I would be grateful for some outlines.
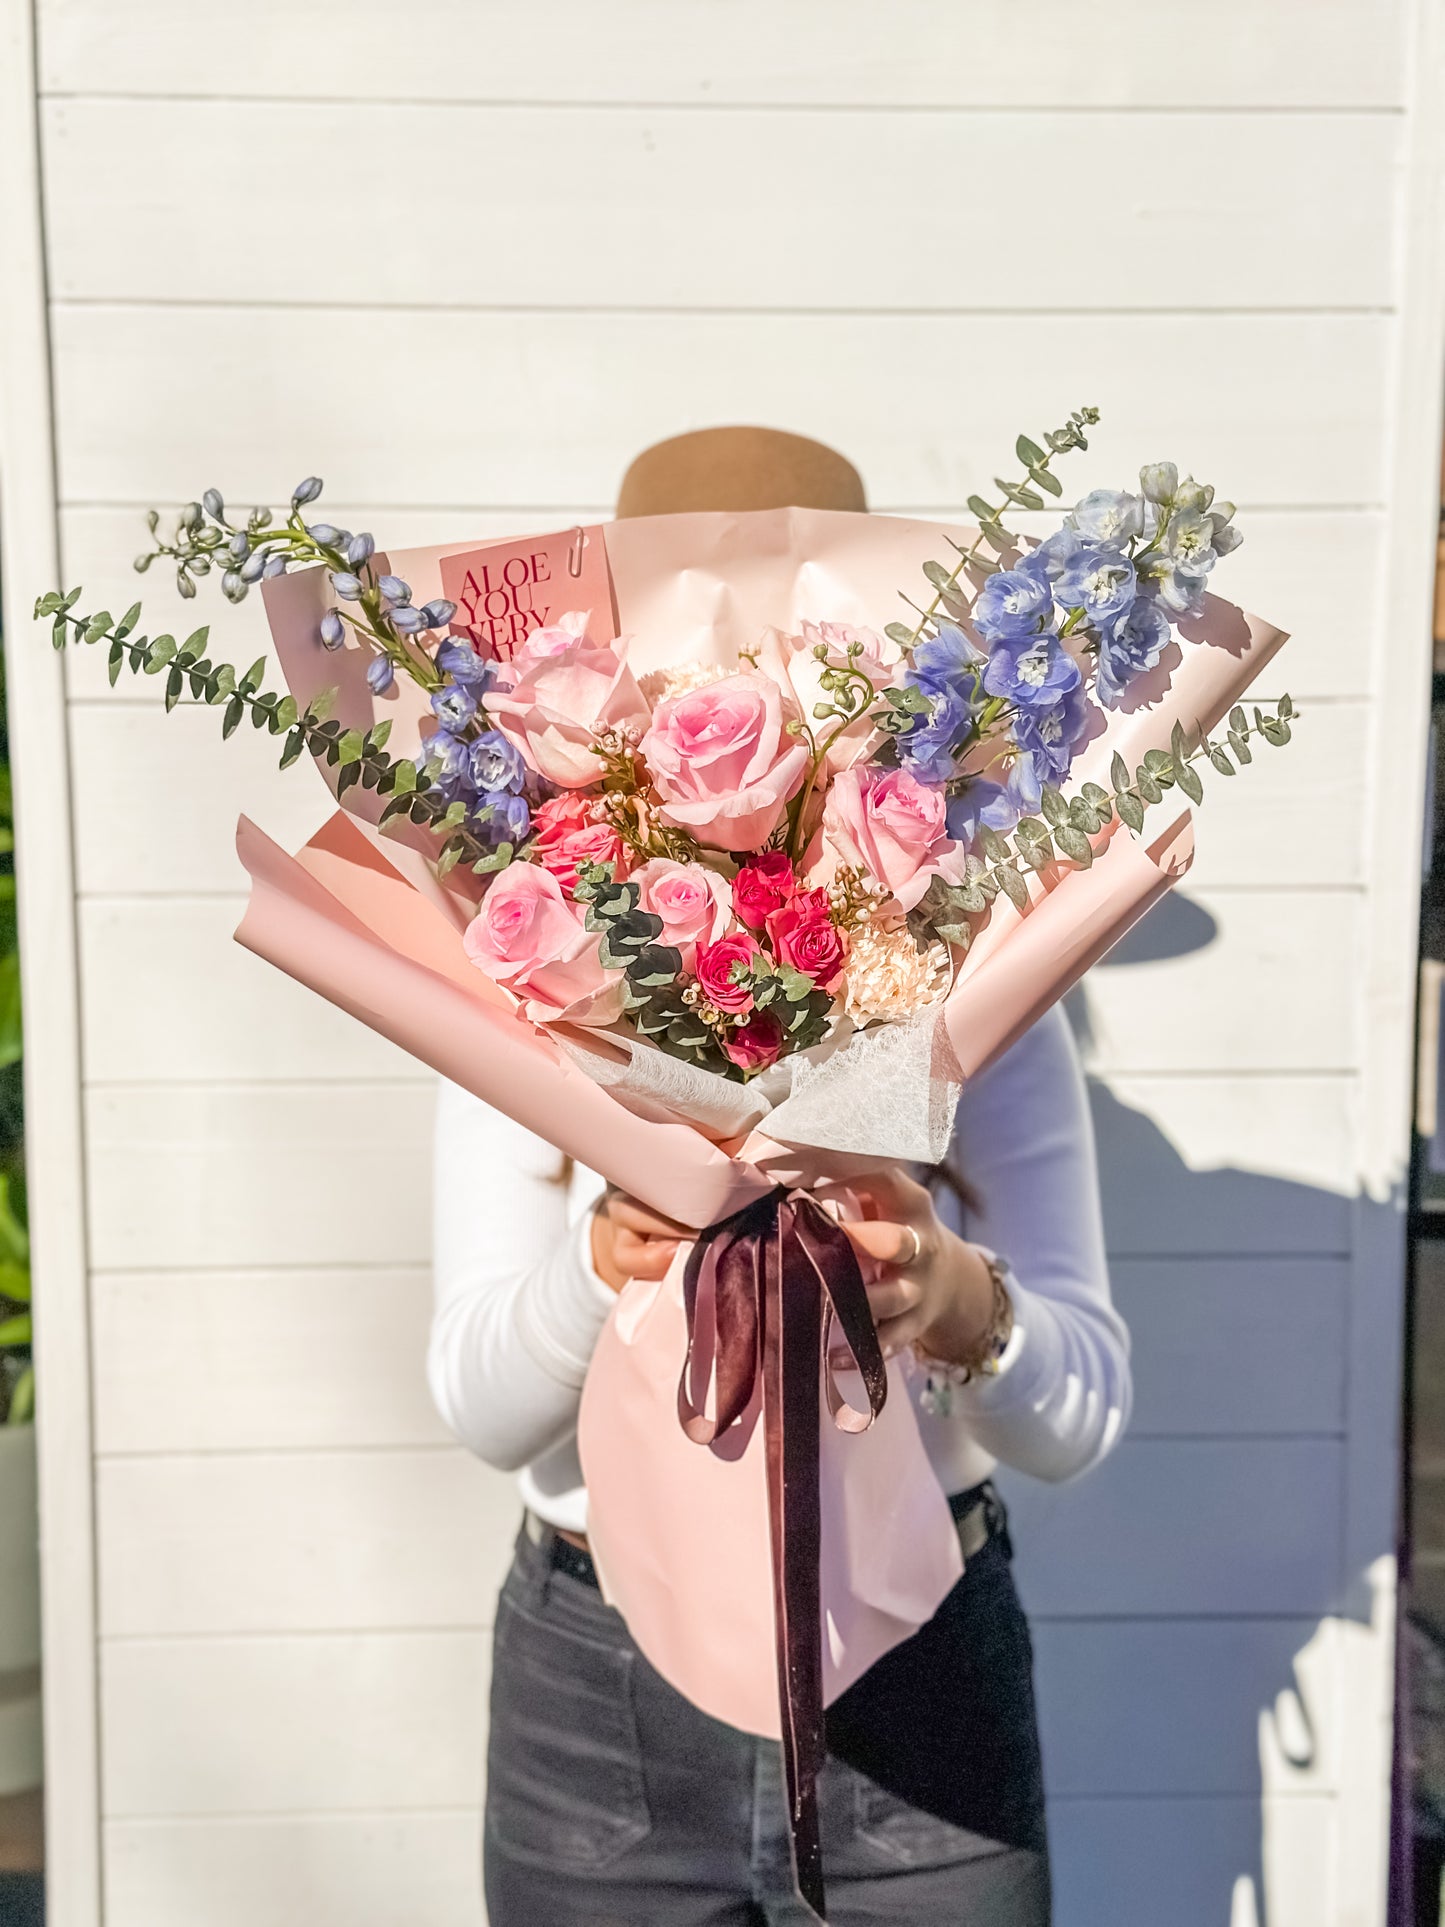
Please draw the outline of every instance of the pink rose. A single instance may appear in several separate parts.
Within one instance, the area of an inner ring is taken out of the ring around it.
[[[734,982],[732,973],[737,964],[749,964],[761,949],[754,938],[744,933],[735,933],[698,948],[695,967],[696,977],[706,999],[719,1010],[736,1014],[751,1010],[753,1005],[751,988],[747,982]]]
[[[803,783],[810,755],[805,743],[785,733],[785,725],[793,713],[777,683],[761,672],[743,671],[661,702],[640,745],[662,802],[661,815],[667,821],[691,831],[700,842],[733,852],[755,849],[766,841],[784,814],[787,801]]]
[[[509,661],[498,665],[499,684],[484,696],[485,710],[534,771],[563,788],[579,789],[600,781],[603,766],[591,747],[602,728],[644,727],[649,717],[646,704],[625,661],[621,644],[596,644],[564,627],[535,630]]]
[[[732,892],[734,908],[739,919],[753,930],[762,929],[772,913],[788,900],[798,886],[791,859],[783,851],[772,851],[749,859],[739,870],[733,882]]]
[[[883,770],[868,764],[838,773],[828,790],[822,823],[822,835],[841,863],[857,869],[893,895],[905,911],[912,908],[923,895],[940,857],[948,848],[944,791],[921,783],[903,768]]]
[[[728,1034],[723,1043],[723,1051],[733,1064],[750,1074],[764,1068],[776,1060],[782,1050],[783,1034],[780,1022],[771,1012],[754,1012],[744,1023]]]
[[[767,934],[779,961],[808,975],[821,989],[830,990],[841,974],[847,953],[846,939],[832,919],[827,890],[817,889],[803,893],[774,912],[767,920]]]
[[[519,861],[505,868],[491,884],[475,917],[464,932],[463,945],[470,961],[496,982],[528,1002],[528,1014],[542,1022],[566,1012],[570,1019],[598,1024],[614,1021],[621,1008],[620,973],[605,970],[598,957],[599,936],[584,929],[582,907],[567,902],[557,878],[542,866]]]
[[[705,866],[656,857],[641,865],[631,879],[639,888],[639,907],[663,920],[660,941],[681,951],[685,967],[691,968],[698,943],[709,943],[720,936],[726,925],[729,908],[729,889],[725,880]]]

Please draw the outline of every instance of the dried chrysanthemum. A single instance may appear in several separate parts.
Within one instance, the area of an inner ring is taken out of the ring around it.
[[[857,1023],[903,1020],[920,1008],[941,998],[948,989],[951,965],[946,945],[934,941],[921,949],[905,924],[888,926],[871,920],[852,931],[843,992],[846,1013]]]
[[[697,662],[652,671],[639,679],[639,688],[650,705],[689,693],[723,679],[734,672],[726,666]]]

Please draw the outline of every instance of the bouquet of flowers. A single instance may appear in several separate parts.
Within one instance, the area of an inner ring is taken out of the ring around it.
[[[952,533],[889,518],[802,511],[663,517],[506,543],[379,555],[372,537],[308,519],[322,484],[302,482],[280,522],[262,508],[235,519],[211,489],[135,565],[172,564],[183,597],[214,572],[233,603],[260,582],[290,693],[211,657],[204,627],[185,640],[138,634],[140,612],[77,614],[78,591],[40,599],[56,640],[105,645],[111,666],[161,677],[167,708],[188,696],[281,737],[283,766],[311,752],[345,808],[293,859],[242,819],[239,848],[255,885],[241,940],[572,1154],[701,1232],[669,1282],[625,1290],[589,1373],[580,1428],[592,1543],[605,1584],[655,1665],[719,1718],[786,1736],[800,1891],[822,1913],[810,1780],[821,1758],[821,1706],[933,1611],[958,1574],[957,1545],[904,1398],[892,1400],[856,1261],[812,1191],[882,1159],[941,1157],[958,1089],[1056,999],[1183,871],[1205,763],[1225,776],[1291,734],[1289,698],[1246,714],[1237,699],[1284,636],[1208,593],[1215,564],[1240,542],[1232,506],[1164,461],[1144,468],[1136,491],[1092,490],[1036,545],[1003,521],[1063,493],[1054,469],[1098,418],[1087,408],[1038,442],[1018,438],[1019,477],[968,503],[977,527]],[[827,1363],[834,1320],[861,1375],[867,1409],[847,1404]],[[928,590],[880,626],[884,584],[919,564]],[[681,1602],[729,1598],[725,1640]],[[777,1637],[778,1701],[757,1692]],[[1163,831],[1148,840],[1145,812],[1169,799]],[[770,1580],[744,1550],[772,1539]],[[769,1331],[783,1334],[777,1374],[765,1370]],[[818,1419],[822,1391],[847,1447]],[[850,1481],[868,1503],[833,1503]]]

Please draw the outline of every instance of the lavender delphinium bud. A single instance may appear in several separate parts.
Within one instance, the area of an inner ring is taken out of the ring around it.
[[[366,680],[373,694],[379,696],[384,696],[391,693],[395,687],[395,674],[394,667],[390,659],[384,656],[376,656],[369,664],[366,673]]]
[[[399,605],[390,610],[390,619],[394,627],[402,634],[413,635],[425,628],[423,612],[408,605]]]
[[[519,795],[507,793],[490,794],[486,801],[475,813],[475,823],[496,843],[507,841],[517,845],[526,836],[530,827],[530,811],[524,799]]]
[[[244,561],[250,551],[250,546],[247,535],[243,533],[238,533],[232,539],[229,545],[229,553],[233,561],[238,563]]]
[[[211,487],[204,492],[202,501],[205,512],[214,519],[218,521],[222,519],[224,514],[224,501],[219,491]]]
[[[248,584],[260,579],[266,563],[266,556],[264,552],[256,551],[248,555],[241,564],[239,572],[242,581]]]
[[[138,554],[134,559],[133,566],[135,572],[144,573],[149,567],[154,558],[151,553]]]
[[[222,591],[227,600],[235,605],[243,601],[248,593],[248,586],[236,570],[229,570],[224,573],[222,580]]]
[[[397,605],[410,603],[411,588],[403,579],[391,574],[387,574],[380,577],[377,585],[382,595],[390,602]]]
[[[434,629],[450,622],[455,613],[456,605],[444,599],[436,599],[425,604],[421,612],[424,627]]]
[[[276,550],[267,556],[262,573],[264,579],[269,579],[285,573],[287,568],[287,557],[284,551]]]
[[[343,600],[356,601],[361,597],[362,585],[358,577],[353,573],[338,571],[331,574],[331,583],[336,594]]]
[[[351,537],[346,550],[346,559],[353,570],[358,570],[370,560],[375,550],[374,537],[369,533],[362,532]]]
[[[197,593],[196,585],[187,570],[180,567],[177,571],[177,592],[184,599],[194,599]]]
[[[311,538],[318,546],[327,547],[336,546],[340,537],[340,532],[331,525],[324,523],[308,525],[307,531]]]
[[[210,560],[203,554],[193,555],[189,560],[190,569],[193,575],[204,576],[210,572]]]
[[[311,476],[302,481],[294,491],[292,497],[293,506],[299,507],[307,505],[317,499],[322,492],[323,484],[319,477]]]
[[[200,524],[202,517],[201,507],[199,503],[191,502],[180,511],[179,519],[179,525],[183,532],[191,532]]]
[[[324,614],[319,625],[319,636],[324,647],[333,650],[341,647],[345,639],[345,624],[338,611],[331,609]]]

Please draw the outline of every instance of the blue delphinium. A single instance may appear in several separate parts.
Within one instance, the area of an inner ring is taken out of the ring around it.
[[[1035,636],[1041,628],[1051,624],[1053,613],[1053,592],[1047,578],[1036,571],[1012,570],[1000,572],[990,577],[977,597],[972,612],[972,619],[980,635],[990,642]]]
[[[522,789],[527,773],[524,759],[512,743],[498,731],[489,729],[469,744],[469,769],[472,782],[478,791],[491,794],[505,791],[518,792]]]
[[[1070,610],[1082,609],[1086,620],[1098,631],[1110,627],[1126,613],[1137,593],[1136,572],[1132,561],[1122,551],[1099,544],[1086,543],[1071,556],[1062,570],[1055,586],[1055,593],[1060,604]]]
[[[1016,573],[1038,573],[1055,582],[1069,562],[1083,545],[1079,534],[1066,523],[1051,535],[1025,554],[1015,568]]]
[[[438,648],[435,658],[437,668],[451,680],[467,685],[479,693],[489,685],[495,665],[488,659],[481,657],[469,644],[447,641]]]
[[[913,650],[909,666],[904,675],[903,681],[934,695],[948,687],[960,687],[975,676],[982,659],[980,653],[962,629],[954,624],[942,623],[934,635],[921,641]]]
[[[373,657],[367,668],[366,679],[373,694],[377,696],[386,696],[394,690],[396,685],[394,665],[389,657],[378,655]]]
[[[947,685],[931,693],[930,712],[918,716],[910,729],[897,737],[897,753],[900,761],[920,782],[941,785],[954,774],[959,748],[972,729],[974,711],[962,688],[956,685]]]
[[[1000,834],[1006,834],[1013,829],[1023,811],[1017,799],[1005,786],[984,777],[969,778],[964,788],[947,800],[947,828],[949,836],[966,847],[974,844],[981,828],[986,827]]]
[[[473,690],[457,682],[448,682],[430,695],[430,704],[434,714],[444,730],[456,734],[465,729],[477,713],[477,697]]]
[[[1047,708],[1025,710],[1016,715],[1013,722],[1013,737],[1023,760],[1027,762],[1038,781],[1059,784],[1067,775],[1075,753],[1088,726],[1089,711],[1084,690],[1080,685],[1070,691],[1057,703]]]
[[[530,810],[524,798],[516,793],[500,792],[489,796],[474,814],[473,820],[478,829],[495,843],[510,842],[515,846],[527,835],[530,828]]]
[[[1156,665],[1172,636],[1172,625],[1164,608],[1153,597],[1140,597],[1115,627],[1101,635],[1098,647],[1095,692],[1102,705],[1111,708],[1117,706],[1136,677]]]
[[[999,640],[991,649],[983,680],[987,694],[1007,699],[1019,709],[1049,707],[1081,682],[1081,670],[1052,631]]]
[[[1121,549],[1143,532],[1145,521],[1145,504],[1141,497],[1127,492],[1100,488],[1092,491],[1080,500],[1069,516],[1069,524],[1087,543]]]

